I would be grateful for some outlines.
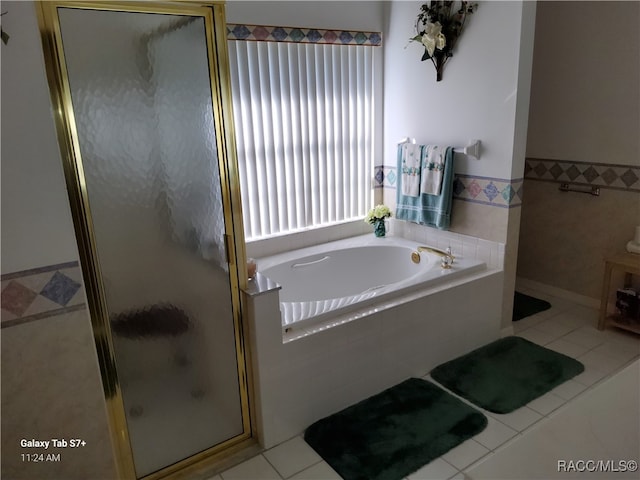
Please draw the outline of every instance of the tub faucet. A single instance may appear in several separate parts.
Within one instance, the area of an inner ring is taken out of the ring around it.
[[[421,259],[420,252],[425,251],[435,254],[441,257],[441,267],[445,269],[451,268],[455,258],[452,254],[451,248],[449,247],[444,251],[433,247],[425,246],[418,246],[416,250],[411,254],[411,258],[414,263],[419,263]]]

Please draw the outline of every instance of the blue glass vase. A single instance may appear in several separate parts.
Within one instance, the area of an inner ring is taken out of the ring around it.
[[[382,220],[376,220],[374,224],[374,233],[376,237],[384,237],[386,234],[386,228],[384,219],[380,219]]]

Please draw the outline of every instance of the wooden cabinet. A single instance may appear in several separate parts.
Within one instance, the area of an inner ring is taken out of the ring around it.
[[[631,286],[631,275],[640,275],[640,255],[629,253],[622,253],[605,260],[605,270],[602,291],[598,329],[603,330],[607,325],[611,325],[640,334],[640,322],[636,319],[621,317],[618,313],[609,311],[609,300],[612,291],[616,291],[618,288]],[[624,273],[625,278],[624,285],[611,285],[612,274],[615,270]]]

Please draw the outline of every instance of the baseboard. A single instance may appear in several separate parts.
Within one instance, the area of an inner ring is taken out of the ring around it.
[[[553,296],[568,300],[575,303],[591,308],[599,308],[600,304],[600,300],[599,299],[586,296],[579,294],[553,286],[532,280],[521,277],[516,277],[516,288],[521,287],[539,291]]]
[[[500,332],[500,338],[508,337],[509,336],[513,336],[515,332],[513,326],[507,326],[509,327],[502,328]]]

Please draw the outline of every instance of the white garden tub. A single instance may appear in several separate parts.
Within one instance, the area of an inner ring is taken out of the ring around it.
[[[262,274],[281,285],[280,302],[283,329],[287,332],[302,326],[306,327],[350,314],[362,316],[363,311],[376,311],[375,306],[390,302],[401,303],[406,297],[407,301],[417,293],[486,269],[485,263],[479,260],[463,258],[454,251],[455,260],[451,269],[441,268],[441,257],[430,252],[421,252],[419,264],[412,261],[411,255],[420,244],[393,236],[378,238],[370,234],[319,245],[259,259],[258,268]]]

